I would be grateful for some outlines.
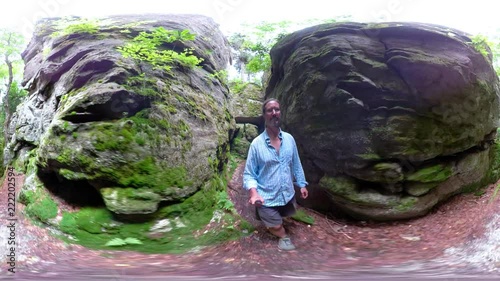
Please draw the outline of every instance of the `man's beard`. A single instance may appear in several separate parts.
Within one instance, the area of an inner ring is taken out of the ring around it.
[[[280,118],[276,117],[275,118],[271,118],[268,122],[268,126],[273,127],[279,128],[281,123]]]

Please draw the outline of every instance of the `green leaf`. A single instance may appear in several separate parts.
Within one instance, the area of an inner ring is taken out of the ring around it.
[[[139,239],[130,237],[128,237],[123,241],[127,244],[131,244],[138,245],[143,244]]]
[[[234,204],[230,201],[225,201],[224,205],[224,209],[227,210],[231,210],[234,206]]]
[[[127,244],[128,243],[124,240],[120,238],[115,238],[111,240],[106,243],[105,246],[115,247],[119,246],[123,246]]]

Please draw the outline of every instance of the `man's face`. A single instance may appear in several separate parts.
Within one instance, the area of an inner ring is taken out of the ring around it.
[[[280,106],[278,102],[274,101],[271,101],[267,103],[265,107],[264,118],[267,126],[274,127],[280,127]]]

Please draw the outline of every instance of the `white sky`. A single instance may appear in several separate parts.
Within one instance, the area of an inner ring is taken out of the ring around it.
[[[314,18],[332,18],[342,15],[351,15],[354,21],[369,22],[394,21],[413,21],[439,24],[465,31],[474,34],[491,32],[500,28],[499,13],[492,5],[496,1],[482,0],[467,1],[429,0],[301,0],[179,0],[175,1],[155,0],[123,0],[119,1],[101,0],[2,0],[0,7],[0,27],[12,27],[30,39],[36,19],[47,17],[58,17],[72,15],[87,17],[99,17],[114,14],[160,13],[164,14],[175,13],[203,14],[211,17],[220,24],[223,31],[234,31],[242,22],[253,23],[261,21],[272,22],[286,20],[298,21]]]

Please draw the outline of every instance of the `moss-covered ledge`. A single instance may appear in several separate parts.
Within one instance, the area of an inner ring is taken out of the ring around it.
[[[220,176],[215,176],[205,184],[203,188],[187,199],[170,204],[157,204],[155,211],[146,220],[130,222],[117,215],[104,205],[84,206],[73,206],[74,211],[68,211],[66,207],[61,207],[54,195],[49,190],[38,176],[37,149],[30,151],[28,160],[22,167],[26,174],[26,180],[20,194],[20,203],[25,205],[26,214],[35,224],[44,225],[56,230],[57,236],[69,243],[76,243],[94,249],[110,249],[129,250],[147,253],[180,253],[238,238],[253,232],[253,227],[238,215],[226,193],[227,175],[223,171]],[[103,189],[102,193],[113,192],[131,192],[136,199],[145,201],[149,200],[153,202],[158,199],[157,195],[146,190],[127,188],[115,189]]]

